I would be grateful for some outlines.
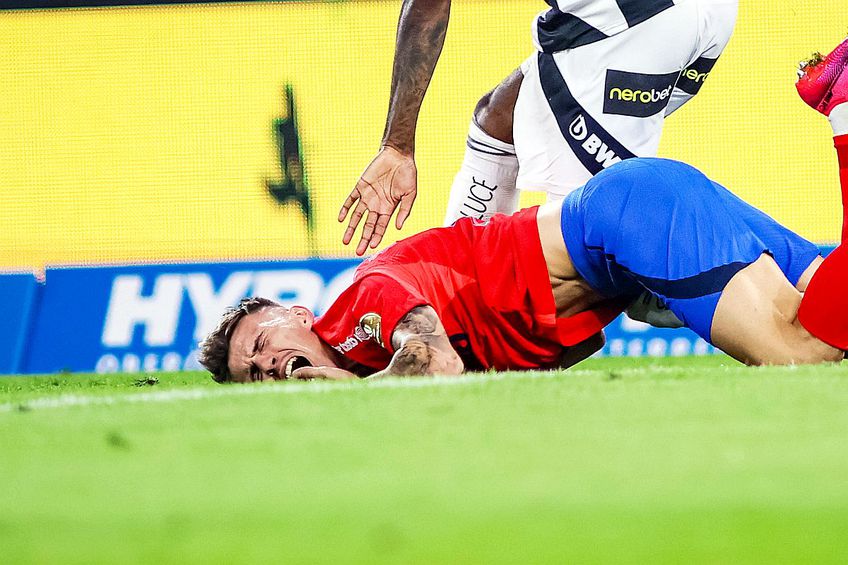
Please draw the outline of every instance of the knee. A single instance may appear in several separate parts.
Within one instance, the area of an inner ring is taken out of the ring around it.
[[[797,314],[791,321],[791,326],[795,333],[798,346],[798,351],[796,355],[799,359],[796,363],[801,364],[839,363],[845,358],[845,352],[831,346],[809,333],[801,324]]]
[[[481,97],[474,110],[474,119],[478,126],[489,135],[507,143],[513,143],[513,116],[515,105],[523,76],[519,71],[515,71],[494,89]]]
[[[808,364],[839,363],[845,358],[845,352],[831,346],[814,337],[804,330],[802,331],[805,335],[804,340],[804,350],[798,354],[799,360],[795,364]]]
[[[792,323],[790,332],[795,335],[785,341],[780,348],[772,349],[767,353],[745,360],[746,364],[756,366],[773,365],[796,365],[838,363],[845,359],[845,352],[832,347],[811,335],[797,323]]]
[[[839,363],[844,360],[845,356],[844,352],[787,352],[787,355],[772,356],[756,359],[748,359],[744,361],[747,366],[782,366],[805,365],[830,364]]]
[[[817,363],[841,363],[846,357],[846,352],[834,348],[830,348],[829,352],[826,352],[819,357],[819,360],[815,361]]]
[[[473,116],[475,120],[479,121],[487,118],[492,99],[493,91],[490,91],[482,96],[478,101],[475,107]]]
[[[800,323],[797,316],[801,295],[786,279],[775,261],[766,253],[734,275],[725,288],[718,302],[712,322],[711,335],[714,344],[733,357],[748,365],[786,365],[832,363],[842,361],[842,352],[826,344],[809,333]]]
[[[508,110],[497,103],[496,99],[493,96],[493,92],[489,92],[482,97],[478,102],[475,108],[473,116],[474,122],[485,132],[489,135],[497,139],[506,143],[513,143],[512,124],[512,109]]]

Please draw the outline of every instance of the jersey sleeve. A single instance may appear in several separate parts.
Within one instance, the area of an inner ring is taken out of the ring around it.
[[[369,297],[366,301],[369,305],[370,310],[362,315],[376,314],[379,318],[381,345],[391,353],[395,353],[392,344],[392,335],[398,324],[411,310],[417,307],[429,305],[428,301],[423,297],[422,293],[412,286],[402,281],[384,274],[370,274],[363,279],[361,285],[362,289],[361,293]]]
[[[369,273],[356,279],[353,284],[338,297],[327,311],[317,319],[313,328],[324,341],[347,357],[359,363],[380,370],[388,364],[394,351],[391,341],[392,335],[398,323],[409,311],[418,306],[429,305],[427,301],[414,285],[400,280],[402,277],[388,273]]]

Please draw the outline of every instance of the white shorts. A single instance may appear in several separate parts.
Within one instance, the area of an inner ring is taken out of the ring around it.
[[[561,199],[605,168],[624,158],[656,155],[665,117],[678,108],[696,94],[728,42],[736,21],[738,0],[689,0],[676,5],[627,30],[596,42],[552,54],[536,53],[526,60],[521,69],[524,75],[514,110],[514,144],[519,163],[517,187],[523,190],[546,191],[550,200]]]

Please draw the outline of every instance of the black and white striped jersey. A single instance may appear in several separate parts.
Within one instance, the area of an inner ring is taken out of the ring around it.
[[[534,40],[538,49],[548,54],[592,43],[614,35],[626,30],[685,0],[545,0],[551,8],[538,16],[533,27]]]

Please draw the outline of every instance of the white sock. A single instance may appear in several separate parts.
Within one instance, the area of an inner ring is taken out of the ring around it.
[[[848,103],[842,103],[833,108],[828,118],[832,127],[835,136],[848,134]]]
[[[516,179],[518,171],[518,162],[513,145],[496,139],[484,132],[477,124],[472,121],[467,140],[467,147],[462,165],[452,184],[444,225],[449,226],[458,219],[466,216],[481,219],[487,219],[497,213],[511,214],[518,209],[519,192],[516,188]]]

